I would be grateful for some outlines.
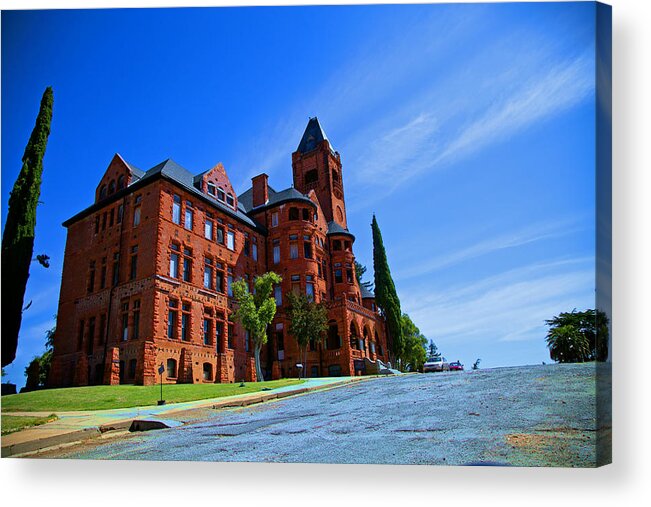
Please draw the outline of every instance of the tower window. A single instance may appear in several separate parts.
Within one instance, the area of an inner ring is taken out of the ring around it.
[[[298,220],[299,218],[299,213],[298,208],[294,207],[291,207],[289,210],[289,220]]]
[[[305,184],[308,184],[313,183],[318,181],[318,173],[317,169],[312,169],[314,170],[307,171],[305,174]]]
[[[302,211],[302,219],[305,221],[310,221],[310,210],[306,208],[303,208]]]

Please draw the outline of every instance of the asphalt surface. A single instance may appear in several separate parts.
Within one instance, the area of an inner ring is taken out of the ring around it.
[[[135,434],[59,452],[49,456],[84,459],[164,460],[398,464],[554,466],[590,467],[596,464],[597,428],[594,363],[571,365],[548,365],[386,377],[239,409],[205,410],[185,419],[180,427]],[[610,419],[607,412],[601,428],[609,433]]]

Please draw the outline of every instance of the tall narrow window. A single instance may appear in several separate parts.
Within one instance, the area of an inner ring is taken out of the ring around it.
[[[180,255],[178,252],[179,246],[173,243],[171,246],[172,251],[170,257],[170,263],[169,276],[172,278],[179,278],[179,267]]]
[[[244,245],[243,252],[246,257],[250,256],[251,245],[250,240],[247,236],[244,241]]]
[[[181,216],[181,199],[179,195],[174,195],[173,199],[172,218],[173,222],[176,224],[180,224]]]
[[[178,313],[178,301],[174,299],[169,299],[168,319],[168,323],[167,334],[168,338],[173,339],[177,339]]]
[[[83,347],[84,335],[85,326],[85,322],[82,318],[79,322],[78,328],[77,343],[77,349],[81,351]]]
[[[115,208],[112,208],[110,212],[109,219],[109,227],[112,227],[114,224]]]
[[[235,330],[234,325],[229,323],[228,328],[227,345],[229,349],[233,349],[234,347]]]
[[[193,214],[192,204],[190,201],[186,201],[186,205],[184,219],[184,227],[189,230],[193,230],[193,220],[194,212]]]
[[[220,188],[218,188],[217,192],[217,196],[219,201],[224,202],[225,200],[225,192]]]
[[[227,245],[226,245],[228,249],[233,250],[235,249],[235,232],[230,230],[228,231],[227,232]]]
[[[274,296],[277,307],[282,305],[282,288],[279,284],[274,287]]]
[[[217,243],[218,243],[223,245],[225,240],[224,238],[225,236],[223,227],[217,227]]]
[[[169,359],[167,360],[166,369],[167,377],[170,378],[176,378],[177,374],[177,363],[175,359]]]
[[[257,261],[258,259],[258,249],[257,245],[256,238],[253,238],[252,251],[252,257],[254,261]]]
[[[223,267],[221,263],[216,263],[215,267],[216,269],[216,290],[221,293],[224,293],[224,274]]]
[[[184,341],[190,341],[190,315],[191,307],[190,303],[182,303],[181,328],[181,339]]]
[[[352,268],[347,268],[346,271],[347,283],[352,284],[353,282],[353,275]]]
[[[309,301],[314,301],[315,292],[314,289],[313,276],[311,275],[307,275],[306,278],[307,282],[306,283],[306,296]]]
[[[107,212],[104,212],[102,216],[102,230],[103,232],[106,228],[107,218]]]
[[[204,309],[203,332],[203,344],[209,346],[213,344],[213,333],[214,323],[212,309],[208,308]]]
[[[304,239],[304,245],[303,243],[304,249],[304,256],[307,260],[312,258],[312,245],[309,236],[305,236]]]
[[[291,242],[290,245],[290,259],[297,259],[298,257],[298,244],[295,242]]]
[[[106,331],[106,314],[101,314],[100,316],[99,333],[99,340],[98,340],[100,345],[104,343],[105,339]]]
[[[134,209],[133,226],[135,227],[139,225],[140,224],[141,212],[141,207],[139,206]]]
[[[94,231],[96,235],[99,231],[100,220],[99,215],[95,217],[95,229]]]
[[[227,292],[228,296],[233,296],[232,286],[233,282],[233,275],[232,268],[228,266],[227,271],[228,271],[227,278]]]
[[[340,269],[336,269],[335,272],[335,283],[342,283],[343,281],[342,274],[342,270]]]
[[[94,316],[89,319],[88,329],[87,344],[87,353],[92,354],[94,346],[95,330],[95,324],[96,320]]]
[[[139,337],[140,309],[140,300],[135,300],[133,303],[133,326],[132,339],[138,339]]]
[[[299,218],[299,212],[298,208],[294,207],[291,207],[289,210],[289,220],[298,220]]]
[[[101,264],[100,279],[100,289],[104,289],[106,287],[107,265],[107,258],[103,256]]]
[[[130,280],[135,280],[137,275],[137,258],[138,246],[134,245],[131,250],[130,269]]]
[[[214,288],[213,283],[213,272],[212,259],[206,257],[204,261],[204,279],[203,283],[204,287],[211,290]]]
[[[117,222],[119,225],[122,221],[124,213],[124,208],[123,204],[121,204],[118,206],[117,217]]]
[[[112,277],[112,285],[114,286],[118,284],[119,280],[119,253],[114,253],[113,256]]]
[[[275,227],[278,226],[278,222],[279,216],[278,212],[273,212],[271,216],[271,227]]]
[[[183,271],[183,281],[187,282],[191,282],[192,278],[192,250],[188,249],[189,248],[184,248]]]
[[[279,240],[274,240],[273,245],[273,263],[276,264],[280,263],[280,245]]]
[[[121,319],[122,323],[121,328],[121,340],[125,342],[128,338],[128,334],[129,326],[128,327],[129,319],[129,315],[128,313],[129,309],[129,305],[128,301],[122,304],[122,314]]]
[[[214,222],[210,219],[206,219],[204,227],[204,234],[205,238],[212,241],[213,239]]]
[[[94,291],[95,277],[95,261],[90,261],[89,268],[89,275],[87,287],[87,292],[90,293]]]
[[[207,186],[207,191],[209,195],[215,196],[216,194],[216,188],[214,184],[208,183]]]
[[[222,353],[224,352],[222,342],[222,338],[224,331],[224,324],[223,320],[218,320],[217,319],[215,326],[215,332],[216,348],[217,352]],[[217,318],[219,319],[219,314]]]
[[[303,208],[302,211],[302,220],[306,221],[310,221],[310,210],[306,208]]]
[[[229,193],[227,196],[226,200],[228,205],[233,208],[235,207],[234,203],[234,199],[233,195]]]

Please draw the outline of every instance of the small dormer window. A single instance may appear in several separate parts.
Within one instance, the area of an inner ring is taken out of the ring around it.
[[[100,187],[99,198],[100,200],[106,198],[107,194],[107,189],[106,185],[102,185],[101,189]]]
[[[117,181],[117,189],[118,191],[124,188],[125,186],[125,179],[124,175],[120,175]]]
[[[233,195],[229,193],[227,196],[227,203],[230,207],[234,208],[234,199]]]
[[[209,195],[215,196],[216,194],[216,188],[214,184],[209,183],[207,186],[207,190]]]
[[[225,192],[220,188],[218,188],[217,191],[217,197],[219,201],[224,202],[225,202]]]
[[[115,193],[116,186],[115,181],[111,181],[109,185],[108,194],[110,195],[114,193]]]

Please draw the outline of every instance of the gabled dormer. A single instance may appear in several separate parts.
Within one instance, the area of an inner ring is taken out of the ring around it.
[[[101,201],[128,186],[143,176],[144,172],[124,160],[120,154],[116,153],[105,172],[99,184],[96,189],[95,202]]]
[[[222,163],[220,162],[213,168],[194,177],[194,186],[211,197],[237,211],[238,205],[237,197]]]

